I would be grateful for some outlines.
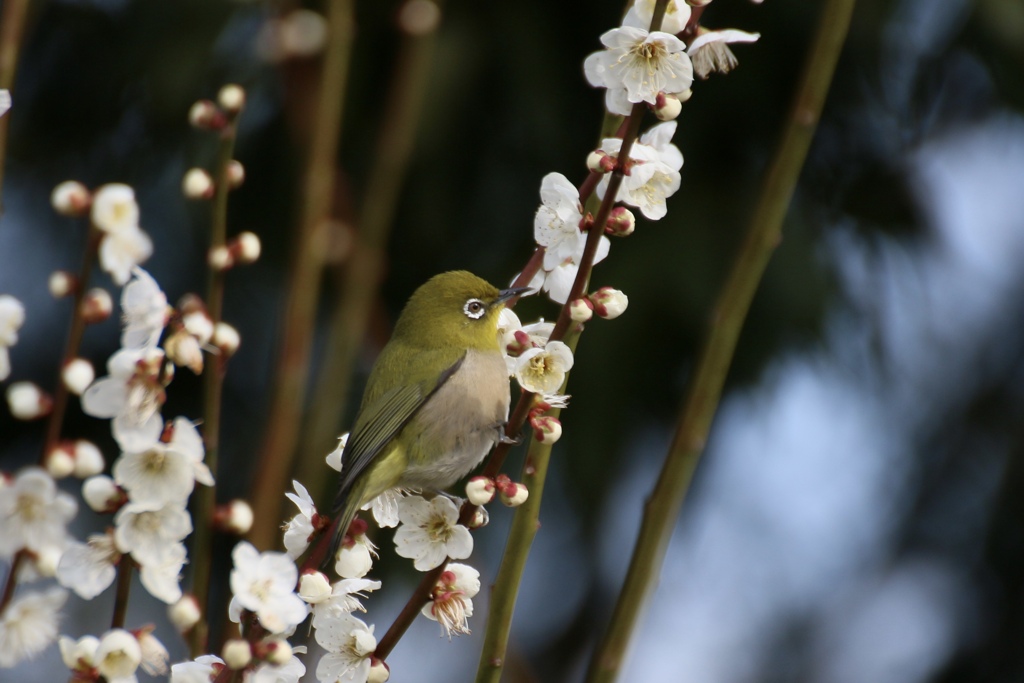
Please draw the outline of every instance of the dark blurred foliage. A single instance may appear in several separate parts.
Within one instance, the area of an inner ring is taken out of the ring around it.
[[[303,159],[303,113],[289,107],[311,83],[315,60],[268,65],[252,49],[264,20],[285,7],[206,0],[112,2],[34,2],[16,87],[0,237],[0,289],[26,301],[29,317],[14,355],[14,379],[33,378],[48,386],[62,343],[67,304],[49,302],[44,285],[51,269],[73,268],[84,240],[82,226],[52,216],[46,197],[56,183],[72,177],[92,186],[119,180],[135,186],[156,252],[148,267],[172,299],[203,288],[205,208],[184,202],[178,187],[185,168],[210,162],[214,140],[186,125],[189,106],[229,81],[245,85],[250,97],[236,156],[246,165],[246,185],[230,198],[230,231],[253,230],[264,240],[261,262],[231,273],[224,317],[241,331],[243,344],[227,375],[223,460],[219,496],[244,496],[265,420]],[[758,44],[737,46],[738,70],[696,84],[674,140],[684,154],[683,182],[666,218],[654,224],[640,220],[635,236],[613,242],[610,257],[595,269],[594,285],[612,285],[628,293],[632,305],[621,320],[588,324],[571,378],[572,407],[564,414],[565,436],[556,450],[556,479],[578,522],[585,562],[594,564],[603,532],[598,511],[625,471],[660,460],[661,452],[648,452],[644,463],[625,461],[640,428],[666,431],[673,423],[712,303],[739,242],[785,113],[818,10],[817,3],[716,1],[704,14],[705,25],[760,31]],[[596,144],[603,94],[585,85],[580,63],[621,13],[621,3],[520,1],[511,3],[447,3],[426,103],[393,232],[380,303],[359,371],[362,379],[405,299],[416,286],[439,271],[465,267],[501,285],[517,273],[532,249],[532,224],[540,178],[554,169],[582,181],[585,155]],[[777,252],[750,312],[730,377],[732,390],[753,385],[771,359],[818,344],[826,310],[847,300],[823,251],[828,229],[842,218],[869,244],[891,239],[913,246],[928,229],[904,167],[907,153],[935,134],[1024,104],[1022,19],[1018,2],[991,0],[965,6],[947,40],[926,54],[898,104],[883,101],[888,79],[901,72],[900,55],[884,37],[898,2],[861,1],[826,111]],[[908,487],[891,560],[923,550],[947,555],[982,586],[981,625],[969,644],[948,655],[938,680],[947,682],[1024,680],[1024,572],[1021,353],[1014,351],[1011,371],[966,399],[964,409],[916,441],[917,473]],[[339,213],[349,221],[359,207],[394,60],[396,2],[361,2],[340,153]],[[591,573],[589,601],[548,646],[521,653],[522,680],[560,681],[599,631],[609,600]],[[755,680],[814,680],[806,649],[811,624],[796,620],[769,636],[780,648],[777,662]],[[36,459],[41,429],[15,422],[0,414],[5,470]],[[1006,444],[998,489],[972,478],[978,442]],[[199,415],[198,381],[182,370],[173,384],[166,414]],[[116,320],[87,331],[84,353],[99,367],[117,344]],[[64,433],[89,436],[114,453],[106,424],[83,416],[74,405]],[[517,311],[524,320],[556,314],[553,303],[527,299]],[[335,300],[333,272],[326,280],[325,300]]]

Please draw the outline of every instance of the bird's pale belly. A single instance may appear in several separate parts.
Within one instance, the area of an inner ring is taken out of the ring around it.
[[[505,362],[500,354],[470,351],[461,367],[424,406],[405,429],[406,435],[412,429],[418,437],[411,442],[407,468],[398,485],[406,488],[433,489],[446,488],[471,471],[484,457],[501,437],[504,424],[507,420],[510,401],[509,383]]]

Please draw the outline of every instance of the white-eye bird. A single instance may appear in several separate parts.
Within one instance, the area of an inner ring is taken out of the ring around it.
[[[466,270],[441,273],[420,286],[410,297],[371,372],[355,422],[341,458],[340,486],[333,506],[333,540],[324,562],[333,562],[342,539],[359,508],[392,487],[431,490],[445,489],[472,470],[504,435],[510,402],[509,376],[497,336],[498,317],[507,300],[527,292],[528,288],[499,290]]]

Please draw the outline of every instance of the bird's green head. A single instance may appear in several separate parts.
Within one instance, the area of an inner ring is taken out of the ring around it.
[[[446,346],[487,350],[496,348],[498,317],[507,300],[527,292],[528,288],[499,290],[484,280],[466,271],[451,271],[434,276],[415,291],[403,310],[395,327],[393,338],[409,344],[430,347]]]

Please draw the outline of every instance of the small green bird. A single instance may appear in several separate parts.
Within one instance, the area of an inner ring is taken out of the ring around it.
[[[527,292],[529,288],[499,290],[468,271],[453,271],[437,275],[415,290],[398,319],[392,336],[372,368],[356,420],[342,455],[340,485],[333,509],[333,540],[324,564],[332,561],[354,517],[363,505],[392,487],[435,490],[449,486],[472,470],[504,435],[510,402],[509,376],[497,337],[498,317],[506,301]]]

